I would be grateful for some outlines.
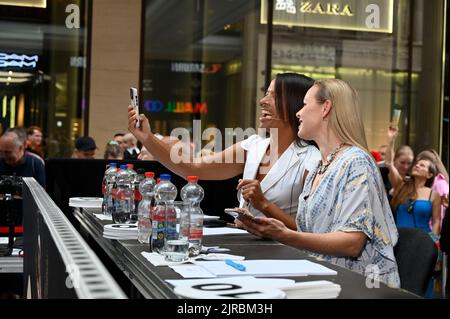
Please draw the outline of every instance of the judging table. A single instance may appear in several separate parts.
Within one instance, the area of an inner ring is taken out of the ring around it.
[[[73,213],[80,225],[79,231],[89,243],[95,242],[94,252],[98,248],[109,257],[104,263],[106,267],[118,267],[130,282],[144,298],[179,298],[174,292],[172,286],[164,280],[171,279],[183,279],[180,275],[167,266],[154,266],[140,254],[145,251],[150,251],[149,244],[141,244],[136,240],[111,240],[103,237],[103,226],[112,222],[110,221],[103,221],[95,217],[94,213],[101,213],[101,209],[87,208],[74,208]],[[342,289],[338,298],[349,299],[353,298],[376,299],[421,298],[405,290],[391,288],[381,283],[378,288],[366,288],[366,277],[349,270],[312,257],[300,250],[269,240],[264,240],[250,234],[234,234],[232,235],[205,236],[202,243],[206,246],[218,246],[231,249],[229,254],[245,256],[246,260],[259,259],[305,259],[320,264],[337,271],[337,275],[331,276],[278,277],[292,279],[298,282],[317,280],[327,280],[340,285]]]

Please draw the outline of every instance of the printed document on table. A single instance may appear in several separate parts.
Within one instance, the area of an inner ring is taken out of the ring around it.
[[[223,261],[195,261],[195,264],[202,267],[207,271],[212,274],[219,277],[224,276],[296,276],[319,275],[337,275],[337,272],[319,264],[306,260],[247,260],[238,262],[245,267],[245,271],[241,271],[227,264]]]
[[[184,278],[213,278],[217,277],[202,267],[197,265],[169,265],[169,267],[179,274]]]

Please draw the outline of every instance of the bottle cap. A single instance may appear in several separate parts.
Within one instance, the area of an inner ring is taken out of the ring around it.
[[[197,182],[199,180],[198,176],[187,176],[187,181],[190,182]]]
[[[120,169],[126,170],[128,167],[127,165],[120,165]]]
[[[155,173],[153,172],[145,172],[145,177],[148,178],[153,178],[155,175]]]
[[[160,180],[163,181],[170,181],[171,177],[171,175],[169,174],[161,174],[160,176]]]
[[[114,162],[109,164],[111,168],[112,167],[117,167],[117,163]]]
[[[127,164],[127,166],[129,169],[133,169],[134,168],[134,164]]]

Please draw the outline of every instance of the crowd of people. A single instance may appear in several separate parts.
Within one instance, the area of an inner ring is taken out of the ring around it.
[[[198,161],[174,163],[171,158],[171,148],[178,140],[152,132],[150,122],[143,114],[137,114],[132,107],[128,107],[129,133],[116,133],[105,147],[104,159],[123,160],[157,160],[179,176],[197,175],[204,180],[224,180],[242,174],[242,178],[237,186],[240,203],[236,210],[256,217],[246,219],[235,219],[237,225],[260,237],[269,238],[309,252],[313,255],[368,276],[374,266],[377,270],[378,280],[392,287],[401,286],[394,248],[398,240],[398,228],[405,227],[420,229],[428,234],[438,245],[444,218],[448,219],[448,198],[449,186],[448,173],[437,152],[432,149],[424,150],[415,156],[413,149],[406,145],[395,148],[399,130],[395,123],[387,124],[386,143],[376,151],[369,151],[360,111],[358,94],[349,83],[338,79],[314,80],[304,75],[286,73],[277,75],[260,101],[261,113],[258,125],[269,133],[272,128],[278,130],[278,140],[270,135],[266,138],[255,135],[237,143],[220,152],[203,154]],[[25,131],[21,129],[9,129],[0,137],[0,175],[14,172],[38,177],[40,183],[45,185],[42,139],[42,130],[34,126]],[[75,140],[73,158],[93,159],[98,148],[93,137],[83,136]],[[226,158],[245,158],[244,162],[228,162]],[[140,129],[135,126],[138,116],[141,122]],[[432,296],[431,282],[428,297]]]

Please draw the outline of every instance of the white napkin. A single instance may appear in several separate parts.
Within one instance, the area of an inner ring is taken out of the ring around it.
[[[107,215],[103,214],[94,214],[95,216],[96,217],[101,220],[105,220],[112,221],[112,216]]]
[[[284,287],[278,287],[286,293],[287,299],[333,299],[338,297],[341,291],[341,286],[338,284],[329,281],[322,280],[318,281],[298,282],[293,285],[289,285]]]
[[[154,252],[141,252],[141,255],[149,261],[152,265],[157,266],[162,266],[177,265],[182,263],[184,262],[175,262],[167,261],[165,260],[165,256]]]

